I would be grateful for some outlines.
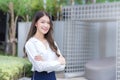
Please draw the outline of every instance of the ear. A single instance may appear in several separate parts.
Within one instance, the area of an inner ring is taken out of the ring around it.
[[[35,27],[37,27],[37,21],[35,24]]]

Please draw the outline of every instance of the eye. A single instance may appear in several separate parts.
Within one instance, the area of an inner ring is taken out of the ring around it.
[[[41,21],[41,23],[45,23],[45,21]]]

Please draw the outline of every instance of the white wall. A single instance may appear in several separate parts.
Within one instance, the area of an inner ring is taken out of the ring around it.
[[[30,24],[32,23],[29,22],[19,22],[18,25],[18,55],[19,57],[23,57],[24,55],[23,49],[27,36],[28,32],[30,28]]]

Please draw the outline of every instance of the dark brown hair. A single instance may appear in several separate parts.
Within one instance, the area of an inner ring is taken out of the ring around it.
[[[54,42],[53,35],[52,37],[53,31],[53,24],[51,19],[49,15],[49,14],[44,11],[37,11],[39,12],[35,12],[37,13],[35,14],[33,19],[32,22],[30,29],[30,30],[27,37],[26,42],[32,37],[33,37],[37,30],[35,26],[35,24],[40,18],[44,16],[44,15],[49,17],[50,21],[50,28],[47,34],[44,35],[46,36],[44,36],[47,40],[49,44],[51,49],[55,52],[58,57],[60,56],[57,51],[57,47]],[[24,47],[24,51],[25,53],[25,49]],[[26,56],[27,56],[26,52],[25,55]]]

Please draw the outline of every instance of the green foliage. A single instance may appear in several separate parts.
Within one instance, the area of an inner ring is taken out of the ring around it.
[[[24,73],[30,73],[28,74],[32,73],[30,71],[31,67],[31,63],[26,59],[16,57],[6,56],[0,56],[0,79],[3,80],[17,80],[18,76],[19,77]]]
[[[82,0],[75,0],[76,4],[83,4]]]
[[[33,15],[34,15],[36,11],[44,10],[44,5],[43,7],[44,3],[43,0],[31,0],[31,5],[28,7],[31,7],[31,12],[30,16],[33,17]]]
[[[96,0],[97,3],[102,3],[106,2],[106,0]]]
[[[13,2],[14,6],[15,15],[21,16],[25,18],[26,15],[29,15],[30,18],[32,18],[36,11],[43,10],[45,10],[52,15],[56,17],[57,16],[57,12],[60,12],[60,6],[62,6],[71,5],[71,4],[70,0],[46,0],[46,9],[44,9],[44,4],[43,0],[0,0],[0,9],[4,11],[4,12],[8,12],[9,8],[8,10],[8,6],[9,2]],[[120,0],[96,0],[96,3],[103,3],[107,1],[112,2],[116,1],[120,1]],[[82,0],[74,0],[75,2],[75,4],[83,4]],[[90,0],[88,0],[88,4],[91,4]]]
[[[9,7],[8,7],[10,2],[14,3],[13,4],[14,10],[14,14],[17,16],[22,16],[23,17],[27,15],[27,14],[30,15],[31,13],[31,5],[30,7],[31,3],[31,0],[0,0],[0,10],[2,10],[4,12],[9,12]]]
[[[43,10],[45,10],[49,13],[54,16],[57,16],[57,12],[60,12],[60,6],[62,5],[63,6],[69,3],[69,1],[67,0],[59,0],[59,3],[58,0],[46,0],[46,9],[44,9],[44,4],[43,0],[0,0],[0,9],[4,11],[5,12],[9,12],[9,10],[8,6],[9,2],[13,2],[14,6],[14,14],[17,16],[21,16],[25,18],[26,15],[29,15],[30,18],[32,18],[36,11]]]
[[[0,50],[0,55],[4,55],[5,53],[4,52]]]
[[[60,2],[59,1],[60,5],[64,6],[69,5],[70,0],[69,1],[67,0],[59,0]]]
[[[46,7],[46,11],[54,16],[58,15],[57,14],[57,11],[60,9],[56,6],[57,2],[56,0],[47,0]]]
[[[30,2],[32,1],[28,0],[15,0],[16,2],[14,4],[14,8],[16,15],[21,16],[25,16],[23,15],[29,14],[30,8]]]
[[[5,12],[8,12],[8,6],[9,0],[0,0],[0,9]]]

